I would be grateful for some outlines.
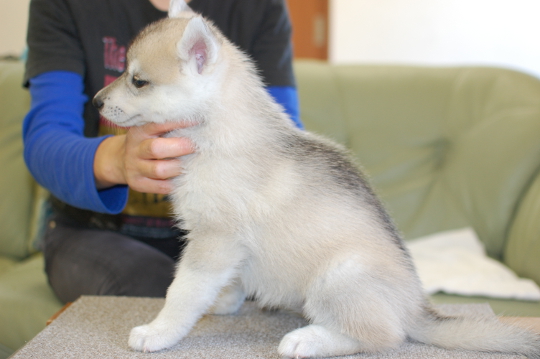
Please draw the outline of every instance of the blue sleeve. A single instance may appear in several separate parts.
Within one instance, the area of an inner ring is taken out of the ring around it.
[[[28,168],[37,181],[59,199],[73,206],[98,212],[113,214],[121,212],[127,202],[127,186],[117,186],[97,191],[93,170],[94,156],[98,146],[105,137],[89,138],[84,137],[84,122],[82,115],[87,98],[84,94],[83,78],[76,73],[64,71],[50,71],[30,79],[30,92],[32,100],[30,110],[24,120],[23,127],[24,157]]]
[[[293,87],[289,86],[270,86],[266,89],[272,97],[276,100],[276,102],[283,106],[287,114],[289,115],[296,126],[301,129],[305,129],[300,119],[299,107],[299,103],[297,89]]]

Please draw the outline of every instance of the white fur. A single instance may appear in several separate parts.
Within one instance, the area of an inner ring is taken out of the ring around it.
[[[171,0],[169,4],[168,16],[171,18],[175,18],[188,17],[194,13],[184,0]]]
[[[296,358],[344,355],[361,351],[378,352],[397,347],[408,337],[446,347],[459,347],[462,342],[467,349],[522,352],[538,359],[540,350],[538,337],[513,328],[501,330],[489,324],[477,324],[475,319],[440,319],[426,301],[409,256],[388,216],[362,177],[339,146],[309,133],[297,130],[278,105],[269,97],[249,60],[214,28],[199,17],[185,18],[179,17],[147,29],[128,52],[130,66],[124,76],[95,96],[104,103],[101,113],[122,126],[182,119],[194,122],[195,126],[173,132],[169,136],[187,136],[197,145],[196,153],[182,160],[184,173],[174,180],[174,190],[171,194],[174,211],[183,228],[189,231],[188,242],[173,282],[168,291],[165,306],[153,322],[133,329],[128,343],[136,350],[155,351],[172,346],[186,335],[204,313],[228,314],[237,311],[246,295],[254,295],[262,305],[289,308],[300,312],[313,324],[285,335],[279,347],[281,355]],[[158,40],[169,41],[177,48],[178,64],[161,55],[146,61]],[[132,76],[149,76],[149,85],[136,90],[130,83]],[[158,80],[149,75],[154,68],[164,67],[172,81]],[[194,58],[193,44],[203,44],[203,66]],[[489,340],[480,335],[473,340],[465,339],[475,332],[483,332]],[[505,346],[495,344],[503,335]],[[176,39],[177,28],[184,29]]]

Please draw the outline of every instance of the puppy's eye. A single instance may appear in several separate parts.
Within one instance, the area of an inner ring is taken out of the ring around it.
[[[150,82],[143,80],[136,76],[133,76],[132,80],[132,84],[137,88],[139,89],[145,86]]]

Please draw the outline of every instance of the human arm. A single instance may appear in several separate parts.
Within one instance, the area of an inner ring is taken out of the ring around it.
[[[178,173],[180,167],[176,161],[167,159],[191,152],[191,146],[183,139],[159,138],[160,133],[169,131],[178,125],[152,126],[138,129],[124,136],[89,138],[83,137],[84,123],[82,117],[83,107],[87,99],[83,92],[83,81],[80,75],[65,71],[51,71],[30,79],[30,91],[32,98],[31,108],[23,123],[24,156],[29,170],[39,183],[63,201],[77,207],[104,213],[118,213],[124,208],[127,198],[127,183],[146,192],[165,193],[169,190],[170,181],[166,179]],[[130,169],[120,168],[122,163],[130,163]]]
[[[271,0],[266,2],[267,4],[257,37],[251,52],[254,59],[258,64],[261,69],[262,75],[269,84],[267,89],[277,102],[282,105],[297,127],[303,129],[303,125],[300,118],[298,95],[297,91],[292,67],[293,55],[291,38],[292,28],[285,4],[282,0]]]
[[[284,110],[290,117],[294,123],[298,128],[303,129],[304,127],[302,122],[300,118],[300,113],[298,96],[297,89],[292,86],[270,86],[266,88],[269,93],[274,99],[278,103],[283,106]]]
[[[63,71],[55,71],[42,74],[31,79],[29,88],[32,99],[31,108],[23,123],[24,157],[28,168],[36,180],[58,198],[77,207],[105,213],[118,213],[124,207],[127,197],[127,186],[116,186],[97,192],[92,168],[94,152],[104,138],[83,138],[84,122],[82,118],[83,106],[87,99],[82,90],[83,86],[82,77],[74,73]]]

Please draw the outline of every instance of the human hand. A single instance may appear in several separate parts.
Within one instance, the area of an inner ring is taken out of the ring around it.
[[[175,129],[189,127],[189,124],[183,124],[170,122],[162,124],[151,123],[129,129],[125,135],[119,135],[107,138],[100,144],[96,152],[94,162],[94,172],[97,188],[101,189],[110,187],[119,184],[126,184],[135,191],[147,193],[168,194],[172,189],[172,184],[170,179],[181,174],[181,161],[180,157],[194,152],[193,143],[187,138],[167,138],[159,136]]]

